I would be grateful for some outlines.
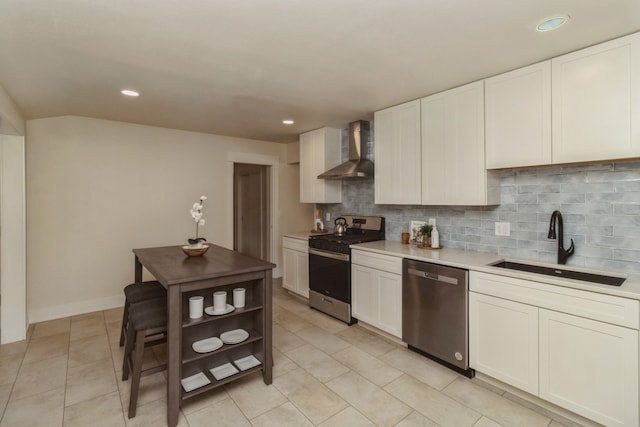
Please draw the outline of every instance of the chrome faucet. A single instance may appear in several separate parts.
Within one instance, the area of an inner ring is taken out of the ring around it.
[[[558,245],[557,264],[566,264],[567,259],[574,253],[574,243],[572,238],[571,243],[569,248],[565,250],[564,248],[563,233],[563,224],[562,215],[559,210],[555,210],[552,214],[550,222],[550,226],[548,234],[548,239],[556,239],[556,221],[558,225],[558,231],[559,235],[558,240]]]

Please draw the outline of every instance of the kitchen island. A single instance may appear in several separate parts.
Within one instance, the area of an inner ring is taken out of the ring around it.
[[[272,384],[272,270],[276,265],[215,245],[210,245],[209,251],[199,257],[187,257],[179,246],[175,246],[135,249],[135,282],[142,282],[143,266],[167,289],[168,330],[167,343],[167,424],[172,427],[177,424],[181,401],[222,385],[241,377],[261,370],[265,384]],[[204,295],[204,307],[213,306],[213,291],[227,291],[227,304],[232,303],[233,288],[242,287],[246,289],[245,306],[222,315],[211,316],[206,314],[200,319],[189,319],[189,296]],[[249,333],[249,337],[241,343],[224,345],[219,349],[205,353],[197,353],[191,348],[194,342],[213,337],[237,329],[243,329]],[[261,363],[224,378],[216,379],[209,370],[252,356]],[[188,392],[182,389],[181,380],[202,372],[210,383]]]

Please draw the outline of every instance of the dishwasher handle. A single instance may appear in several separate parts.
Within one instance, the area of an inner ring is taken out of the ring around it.
[[[408,268],[406,272],[410,275],[420,277],[418,278],[441,282],[453,285],[458,285],[458,279],[452,277],[431,273],[416,269],[412,268]]]

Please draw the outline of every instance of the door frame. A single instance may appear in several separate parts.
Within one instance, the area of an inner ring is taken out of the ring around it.
[[[238,207],[240,193],[239,188],[239,183],[240,173],[236,173],[239,167],[251,168],[255,168],[254,170],[259,171],[260,177],[260,212],[264,212],[264,217],[261,213],[260,223],[260,227],[264,236],[260,236],[261,245],[260,250],[260,259],[266,259],[270,258],[270,241],[271,237],[270,232],[270,219],[271,211],[269,207],[271,186],[269,175],[270,166],[255,164],[238,163],[234,161],[234,181],[233,185],[234,195],[234,212],[233,221],[234,235],[233,246],[234,250],[238,250],[239,242],[239,233],[241,230],[243,236],[245,230],[239,227],[239,219],[242,215],[239,214]]]
[[[267,166],[267,172],[270,188],[269,190],[270,194],[269,206],[270,205],[269,231],[268,235],[269,241],[268,245],[270,250],[269,261],[277,265],[273,273],[274,277],[281,277],[279,226],[279,165],[280,161],[278,157],[274,156],[250,153],[232,152],[227,155],[228,167],[227,175],[229,184],[227,200],[227,217],[234,221],[234,203],[233,199],[234,195],[233,187],[234,177],[234,163],[241,163],[262,165]],[[234,230],[233,223],[227,230],[225,239],[228,248],[233,249]]]

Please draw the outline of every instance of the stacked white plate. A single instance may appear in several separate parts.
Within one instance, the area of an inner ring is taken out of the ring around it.
[[[196,389],[211,383],[211,382],[206,376],[203,372],[199,372],[199,373],[189,377],[182,379],[181,382],[182,386],[186,392],[189,392]]]
[[[236,344],[245,341],[249,337],[249,333],[242,329],[236,329],[220,334],[220,338],[224,344]]]
[[[206,314],[213,316],[217,316],[227,314],[232,312],[236,309],[233,305],[227,304],[225,309],[224,310],[216,311],[213,306],[206,307],[204,310]]]
[[[237,360],[233,362],[241,371],[245,371],[261,364],[261,363],[255,356],[251,355]]]
[[[192,348],[195,352],[200,353],[206,353],[211,352],[218,349],[218,348],[222,347],[223,343],[218,337],[212,337],[198,341],[197,341],[192,344]]]
[[[226,363],[226,364],[210,369],[210,371],[216,380],[221,380],[235,374],[239,372],[237,368],[230,363]]]

